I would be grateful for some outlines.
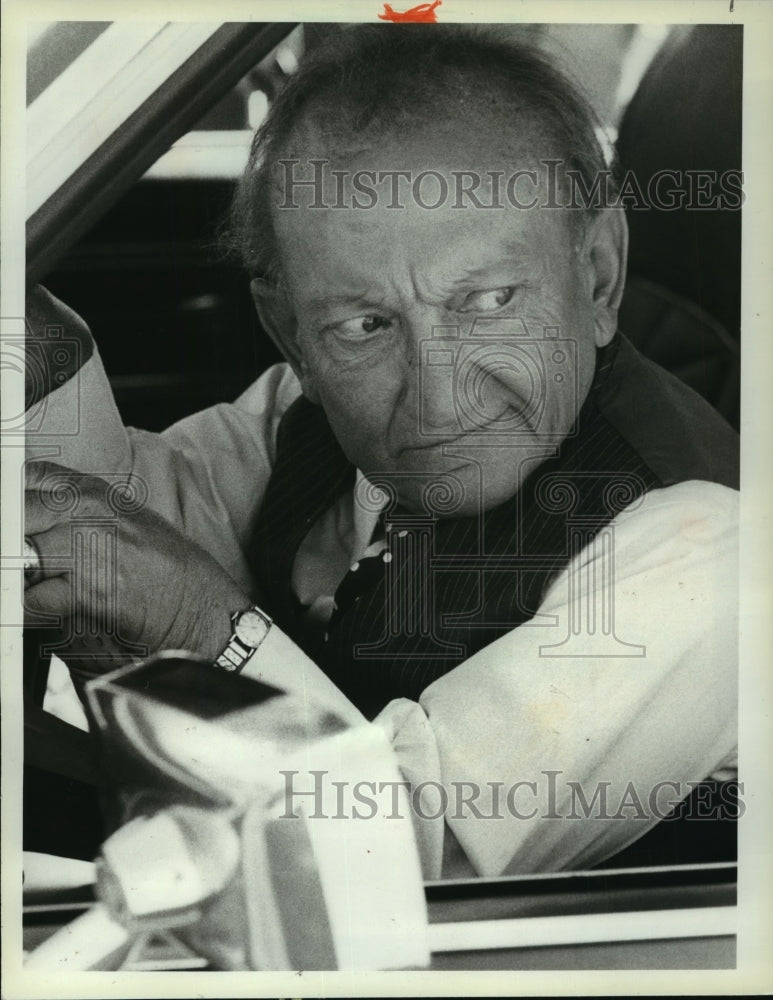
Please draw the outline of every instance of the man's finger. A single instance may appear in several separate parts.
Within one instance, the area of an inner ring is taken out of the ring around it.
[[[25,591],[23,601],[25,616],[25,621],[29,620],[29,624],[34,625],[39,624],[39,615],[56,615],[66,618],[73,614],[71,587],[69,581],[63,578],[45,580]]]
[[[25,536],[29,541],[37,554],[37,563],[35,577],[37,581],[67,576],[72,572],[74,558],[72,540],[72,530],[69,522],[55,525],[44,531],[33,532],[27,529]]]
[[[52,528],[56,525],[71,520],[71,511],[68,505],[54,503],[48,495],[45,500],[38,489],[25,489],[25,535],[29,536],[44,532]]]
[[[24,584],[26,588],[39,582],[42,578],[40,554],[32,537],[25,536],[23,543],[24,575]]]
[[[56,524],[69,519],[76,511],[79,518],[90,515],[104,517],[106,512],[113,513],[109,507],[110,485],[98,477],[82,473],[45,461],[27,463],[25,467],[25,494],[26,534],[47,530]]]
[[[25,463],[25,488],[51,493],[55,493],[74,485],[81,489],[97,486],[101,481],[97,476],[81,472],[65,466],[46,460],[30,460]]]
[[[108,517],[116,516],[103,497],[107,494],[107,488],[103,489],[100,495],[83,481],[74,476],[70,479],[60,478],[53,480],[38,487],[26,488],[24,496],[25,512],[25,534],[30,535],[46,531],[57,525],[68,523],[75,518],[81,520],[93,518],[101,521]]]

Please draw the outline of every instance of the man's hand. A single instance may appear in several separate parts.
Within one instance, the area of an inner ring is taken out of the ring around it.
[[[62,656],[92,673],[128,660],[133,655],[145,655],[163,649],[188,649],[214,660],[230,638],[230,614],[251,602],[215,559],[145,505],[146,491],[138,477],[101,479],[46,462],[27,463],[25,532],[41,555],[37,582],[26,591],[25,602],[28,612],[59,615],[67,637]]]

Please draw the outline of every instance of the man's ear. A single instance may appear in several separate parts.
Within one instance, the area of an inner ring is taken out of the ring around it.
[[[312,402],[317,402],[314,383],[302,352],[298,344],[296,323],[286,296],[283,291],[264,279],[255,277],[250,283],[250,290],[261,324],[274,343],[287,360],[301,383],[304,393]]]
[[[611,341],[617,329],[618,313],[625,284],[628,252],[628,230],[624,210],[615,208],[608,208],[601,211],[591,222],[586,245],[592,285],[591,289],[595,322],[595,339],[597,347],[603,347]]]

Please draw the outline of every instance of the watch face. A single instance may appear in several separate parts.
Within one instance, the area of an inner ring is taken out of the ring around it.
[[[234,627],[234,632],[238,639],[248,647],[255,648],[264,640],[269,628],[269,623],[256,611],[251,609],[242,613],[237,620]]]

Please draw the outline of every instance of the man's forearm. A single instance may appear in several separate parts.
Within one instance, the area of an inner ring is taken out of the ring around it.
[[[419,699],[437,744],[441,774],[451,802],[447,820],[478,873],[489,875],[586,867],[617,853],[663,818],[666,802],[689,796],[693,786],[732,763],[736,744],[737,628],[737,493],[715,485],[691,483],[650,493],[640,508],[615,519],[614,572],[604,565],[603,545],[583,551],[557,580],[539,611],[556,619],[554,628],[527,623],[489,646],[430,686]],[[457,811],[451,782],[463,783],[479,812],[496,818],[478,821],[470,807]],[[613,649],[600,649],[602,607],[611,610]]]

